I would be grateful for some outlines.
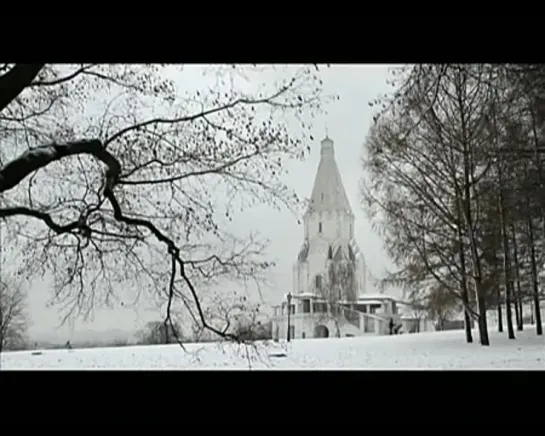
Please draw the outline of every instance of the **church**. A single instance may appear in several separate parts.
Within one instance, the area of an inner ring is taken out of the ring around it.
[[[293,339],[360,336],[368,334],[390,334],[401,328],[402,322],[399,311],[400,301],[384,294],[371,294],[367,292],[367,269],[364,257],[355,240],[355,217],[350,205],[335,158],[333,141],[327,137],[321,141],[321,155],[308,207],[303,217],[304,235],[302,245],[293,267],[293,290],[285,294],[279,305],[273,307],[272,330],[274,339]]]

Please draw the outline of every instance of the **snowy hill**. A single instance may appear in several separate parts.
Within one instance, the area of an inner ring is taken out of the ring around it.
[[[455,331],[386,336],[295,340],[290,343],[261,343],[256,346],[243,346],[232,344],[187,344],[184,351],[178,345],[158,346],[137,346],[118,348],[67,350],[44,350],[41,355],[31,355],[30,351],[5,353],[1,357],[1,369],[66,368],[161,368],[165,369],[204,368],[231,369],[235,368],[306,369],[337,368],[345,369],[428,368],[454,369],[463,368],[480,368],[489,369],[498,368],[545,369],[545,337],[536,337],[534,328],[528,326],[524,332],[517,332],[517,340],[508,340],[505,333],[490,332],[491,347],[481,347],[478,343],[470,344],[465,343],[463,331]]]

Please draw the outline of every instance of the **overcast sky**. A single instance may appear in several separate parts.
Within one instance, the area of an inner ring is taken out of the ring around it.
[[[302,197],[306,198],[310,195],[320,155],[320,140],[324,137],[327,125],[329,136],[335,143],[335,155],[347,194],[356,217],[356,238],[364,255],[371,274],[376,277],[382,276],[389,265],[379,238],[372,230],[361,207],[358,185],[362,176],[361,163],[362,145],[371,122],[374,110],[367,104],[378,95],[391,90],[386,83],[388,76],[388,65],[336,65],[322,71],[325,94],[338,94],[340,100],[328,106],[328,114],[323,119],[315,118],[313,131],[315,140],[311,145],[311,153],[305,162],[295,162],[290,165],[290,174],[285,181]],[[303,240],[303,226],[297,224],[296,218],[289,212],[277,212],[264,206],[246,212],[238,218],[233,228],[245,234],[253,228],[271,241],[269,251],[270,258],[277,261],[277,266],[271,273],[272,288],[263,290],[263,302],[276,305],[283,294],[292,290],[292,267]],[[31,336],[43,338],[57,335],[61,339],[77,337],[77,333],[89,330],[100,331],[115,329],[131,331],[136,329],[146,321],[157,317],[157,313],[148,307],[96,311],[92,320],[86,322],[79,320],[56,331],[59,321],[58,310],[45,307],[51,291],[48,284],[41,280],[35,280],[29,290],[29,308],[32,321]],[[374,292],[370,284],[367,292]]]

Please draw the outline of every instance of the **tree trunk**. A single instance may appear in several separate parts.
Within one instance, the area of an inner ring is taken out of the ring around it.
[[[502,304],[503,300],[501,292],[501,287],[499,281],[495,280],[494,285],[496,288],[496,300],[497,308],[498,328],[498,332],[502,333],[504,331],[503,324],[503,315]],[[493,260],[493,273],[495,278],[500,277],[499,264],[499,260],[496,252],[494,249]]]
[[[479,312],[478,325],[481,345],[485,346],[489,346],[490,344],[489,340],[486,313],[486,305],[484,297],[478,293],[477,296],[478,314]]]
[[[513,306],[515,314],[515,324],[518,331],[522,330],[521,323],[520,313],[519,308],[519,304],[515,290],[513,288],[513,292],[514,291],[512,296]]]
[[[461,225],[462,221],[461,215],[458,208],[458,224],[457,228],[459,245],[459,259],[461,267],[461,272],[462,280],[461,284],[462,292],[462,299],[464,307],[464,324],[466,340],[467,343],[472,343],[473,341],[471,325],[471,319],[470,314],[467,308],[469,305],[469,295],[467,281],[467,277],[465,253],[465,247],[463,241],[463,237]]]
[[[515,310],[517,330],[522,332],[523,328],[523,324],[522,303],[520,280],[520,274],[518,254],[518,248],[516,234],[516,229],[514,224],[511,224],[512,243],[513,249],[513,263],[515,278],[515,282],[516,288],[514,288],[514,296]]]
[[[162,325],[161,327],[163,339],[164,340],[164,344],[169,344],[170,342],[170,334],[168,322],[169,321],[165,320]]]
[[[486,314],[486,309],[485,290],[483,284],[483,280],[481,260],[477,249],[477,245],[473,228],[473,217],[471,209],[471,195],[469,175],[469,163],[465,161],[465,179],[463,208],[470,245],[473,264],[475,288],[478,314],[478,322],[480,341],[481,345],[486,346],[490,345],[488,332],[488,328]]]
[[[511,267],[508,235],[505,220],[504,199],[500,163],[498,166],[500,187],[499,200],[500,223],[504,255],[503,257],[504,261],[504,281],[505,293],[506,315],[508,335],[508,339],[515,339],[515,335],[513,326],[512,311],[512,282]]]
[[[522,331],[524,328],[524,314],[523,310],[524,306],[522,295],[522,291],[519,287],[518,291],[519,295],[519,311],[520,311],[519,315],[521,322],[521,326],[520,330]]]
[[[534,239],[533,225],[532,220],[529,214],[528,215],[527,223],[528,227],[528,232],[530,248],[531,271],[533,290],[533,302],[536,326],[536,335],[543,335],[542,321],[541,317],[539,295],[539,289],[535,250]]]
[[[498,326],[498,332],[502,333],[503,331],[503,319],[502,308],[501,306],[502,302],[500,286],[497,286],[497,306]]]
[[[473,183],[474,174],[472,149],[469,138],[470,137],[466,115],[467,117],[466,107],[462,93],[458,89],[458,108],[460,117],[461,137],[461,141],[463,148],[463,183],[459,193],[459,197],[461,202],[461,209],[465,222],[467,234],[469,241],[475,286],[476,297],[478,309],[478,321],[480,340],[481,345],[486,346],[490,345],[487,325],[485,291],[483,284],[483,273],[481,261],[481,257],[478,252],[473,219],[471,187]]]
[[[468,311],[464,309],[464,325],[466,340],[467,343],[471,343],[473,342],[472,331],[472,319]]]
[[[537,335],[543,335],[543,329],[540,309],[538,275],[537,272],[533,227],[532,219],[530,213],[527,213],[528,219],[529,235],[531,251],[531,263],[533,287],[533,301]],[[534,156],[537,167],[539,185],[542,190],[544,186],[543,167],[541,159],[540,148],[540,134],[538,133],[536,116],[535,112],[532,112],[532,127],[534,140],[535,152]],[[543,230],[545,233],[545,208],[541,205],[541,210]],[[526,196],[527,208],[528,212],[530,209],[530,202],[528,196]]]

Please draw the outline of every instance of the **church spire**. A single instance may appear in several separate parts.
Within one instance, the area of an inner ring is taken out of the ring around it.
[[[308,208],[306,214],[317,212],[326,212],[343,211],[351,215],[353,215],[334,156],[334,143],[327,135],[321,142],[321,156]]]

